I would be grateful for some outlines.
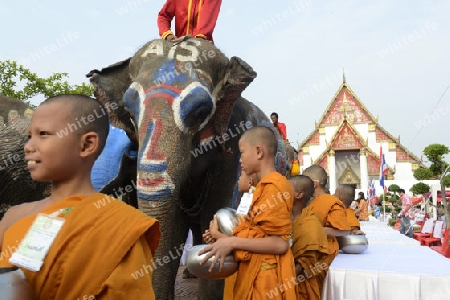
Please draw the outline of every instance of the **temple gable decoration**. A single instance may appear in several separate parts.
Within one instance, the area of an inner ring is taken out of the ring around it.
[[[359,185],[360,183],[360,179],[353,170],[350,165],[347,165],[347,166],[343,173],[339,178],[339,184],[354,184]]]
[[[345,119],[346,119],[353,123],[369,123],[371,122],[376,123],[375,119],[356,96],[346,83],[344,82],[341,86],[325,112],[322,116],[319,122],[319,126],[328,125],[336,125]]]
[[[362,138],[349,122],[345,118],[342,123],[337,130],[335,134],[330,143],[332,149],[336,150],[339,149],[359,149],[365,146],[365,144]]]

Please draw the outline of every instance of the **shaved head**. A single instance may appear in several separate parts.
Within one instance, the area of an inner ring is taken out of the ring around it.
[[[66,117],[68,124],[73,124],[78,125],[77,130],[73,131],[80,136],[89,132],[94,132],[99,136],[98,155],[101,153],[106,143],[106,139],[109,132],[109,118],[103,105],[97,100],[84,95],[72,94],[66,94],[64,95],[60,95],[49,98],[40,104],[43,105],[59,102],[60,103],[66,103],[70,105],[70,110],[66,112]]]
[[[303,175],[308,176],[311,180],[316,181],[317,181],[322,188],[326,187],[327,181],[327,175],[326,171],[320,166],[318,165],[312,165],[304,170],[302,174]]]
[[[308,200],[313,196],[314,192],[314,184],[312,180],[307,176],[302,175],[298,175],[290,178],[289,181],[291,184],[293,188],[295,193],[299,192],[303,192],[304,193],[304,197]]]
[[[264,126],[256,126],[258,127],[253,127],[245,132],[242,136],[242,140],[248,143],[253,146],[259,144],[264,145],[268,152],[268,155],[275,156],[278,147],[277,145],[278,143],[274,132],[271,128]]]
[[[355,189],[353,186],[346,184],[342,184],[337,187],[336,193],[339,199],[343,202],[346,207],[349,207],[354,199],[355,199]]]

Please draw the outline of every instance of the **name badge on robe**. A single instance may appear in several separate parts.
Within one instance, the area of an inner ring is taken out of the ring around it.
[[[237,214],[242,215],[247,215],[248,212],[251,204],[252,202],[253,194],[248,193],[244,193],[240,201],[240,203],[237,209]]]
[[[64,219],[55,217],[51,215],[42,214],[38,214],[35,220],[16,250],[9,260],[10,263],[28,270],[37,272],[39,271],[49,250],[65,221]]]

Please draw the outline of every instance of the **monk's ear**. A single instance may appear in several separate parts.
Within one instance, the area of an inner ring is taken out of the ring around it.
[[[259,145],[254,146],[256,147],[256,153],[257,159],[261,159],[264,155],[265,150],[263,146]]]
[[[294,198],[297,199],[302,199],[303,197],[303,193],[304,195],[303,191],[299,191],[294,193]]]
[[[84,134],[83,134],[80,139],[80,156],[83,157],[96,156],[98,151],[99,145],[99,137],[97,133],[93,132],[89,132]]]

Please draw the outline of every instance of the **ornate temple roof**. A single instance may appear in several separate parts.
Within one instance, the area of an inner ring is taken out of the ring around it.
[[[400,139],[393,136],[378,123],[378,117],[374,117],[348,85],[344,79],[337,91],[319,120],[315,125],[315,129],[299,144],[299,157],[303,157],[302,148],[307,146],[320,144],[320,132],[324,133],[324,128],[328,126],[338,126],[338,127],[331,140],[327,142],[326,149],[311,163],[321,165],[326,168],[328,151],[333,150],[352,150],[365,148],[368,161],[369,175],[374,175],[379,172],[380,156],[368,147],[367,140],[364,140],[354,125],[357,124],[369,124],[369,130],[375,131],[376,143],[388,143],[390,152],[396,150],[396,162],[409,162],[421,167],[425,167],[421,162],[421,160],[408,150],[400,143]],[[389,173],[394,175],[395,169],[389,167]]]

